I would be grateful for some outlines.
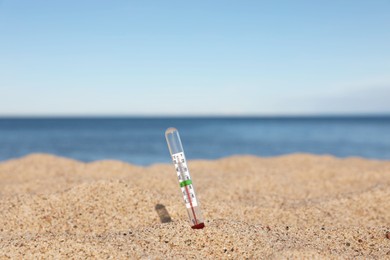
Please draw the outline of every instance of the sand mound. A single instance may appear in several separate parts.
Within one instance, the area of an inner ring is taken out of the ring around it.
[[[390,258],[390,239],[386,239],[386,232],[390,231],[390,162],[366,160],[357,158],[339,159],[328,156],[316,156],[303,154],[269,158],[259,158],[251,156],[225,158],[214,161],[190,161],[189,165],[206,220],[206,229],[193,231],[189,226],[174,171],[172,166],[163,164],[146,167],[139,167],[116,161],[105,161],[85,163],[49,155],[40,154],[0,163],[0,258],[67,257],[106,257],[121,258],[130,257],[153,258],[315,258]],[[163,207],[168,216],[162,217],[156,207]]]

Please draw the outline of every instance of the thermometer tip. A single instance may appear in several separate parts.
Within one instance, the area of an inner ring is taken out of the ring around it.
[[[165,135],[170,134],[176,131],[177,131],[177,129],[173,127],[168,128],[165,132]]]

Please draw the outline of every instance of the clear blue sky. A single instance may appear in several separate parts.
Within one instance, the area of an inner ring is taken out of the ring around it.
[[[0,1],[0,115],[246,115],[390,113],[390,1],[171,1]]]

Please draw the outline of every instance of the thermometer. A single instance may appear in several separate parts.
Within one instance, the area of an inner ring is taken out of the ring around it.
[[[198,199],[197,199],[194,187],[188,168],[184,152],[180,138],[179,133],[176,128],[168,128],[165,133],[166,138],[168,146],[172,159],[174,165],[176,170],[177,176],[186,207],[192,229],[201,229],[205,227],[204,222],[201,211]]]

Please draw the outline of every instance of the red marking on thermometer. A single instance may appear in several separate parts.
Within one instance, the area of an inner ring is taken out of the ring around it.
[[[170,128],[166,130],[165,134],[168,146],[177,175],[183,196],[190,222],[192,229],[201,229],[205,227],[204,222],[199,204],[188,168],[182,145],[178,131],[174,128]]]

